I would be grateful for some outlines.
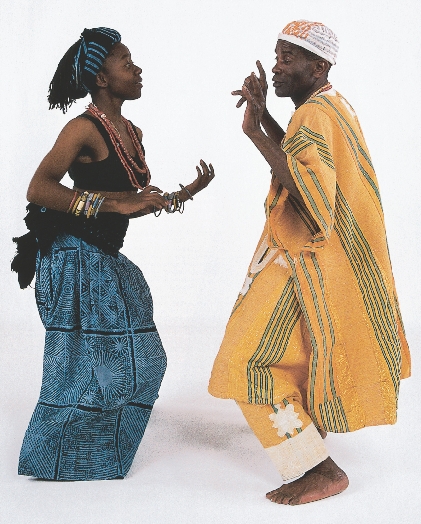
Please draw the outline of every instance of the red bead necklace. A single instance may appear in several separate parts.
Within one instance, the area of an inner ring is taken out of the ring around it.
[[[309,99],[314,97],[323,92],[330,90],[332,87],[333,86],[329,83],[331,82],[327,82],[327,84],[326,84],[320,88],[310,95]]]
[[[144,167],[140,168],[126,148],[116,127],[93,103],[90,103],[86,109],[103,124],[108,133],[116,151],[120,159],[128,174],[132,186],[138,189],[143,189],[150,184],[150,172],[147,166],[139,140],[128,120],[122,116],[122,120],[126,127],[133,144],[140,159]],[[146,174],[146,182],[145,186],[141,186],[137,180],[134,171],[135,171],[141,174]]]

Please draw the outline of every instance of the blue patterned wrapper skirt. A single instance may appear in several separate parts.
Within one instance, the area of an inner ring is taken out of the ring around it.
[[[38,253],[35,293],[39,312],[46,331],[42,386],[40,396],[24,438],[19,459],[19,474],[54,480],[93,480],[121,478],[127,474],[143,435],[166,368],[166,356],[153,320],[153,309],[150,291],[140,269],[121,254],[116,257],[104,254],[101,250],[77,238],[66,234],[58,237],[47,254],[41,257]]]

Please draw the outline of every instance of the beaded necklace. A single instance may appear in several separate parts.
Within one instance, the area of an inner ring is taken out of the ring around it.
[[[329,81],[328,83],[326,84],[320,88],[310,95],[310,96],[306,101],[306,102],[310,99],[314,97],[323,92],[330,90],[332,87],[332,86]]]
[[[124,145],[119,132],[113,123],[108,119],[106,115],[99,110],[93,103],[90,103],[86,109],[103,124],[110,137],[116,151],[122,163],[128,174],[129,179],[133,187],[139,189],[143,189],[150,184],[150,172],[147,166],[139,140],[128,120],[122,116],[122,120],[125,125],[137,153],[144,167],[143,168],[139,167]],[[137,180],[134,171],[141,174],[146,174],[146,182],[145,186],[141,186]]]

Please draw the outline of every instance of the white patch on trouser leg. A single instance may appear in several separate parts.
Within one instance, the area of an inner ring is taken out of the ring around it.
[[[291,481],[298,478],[321,462],[328,458],[329,455],[325,446],[322,438],[313,423],[312,423],[301,432],[277,445],[265,448],[281,475],[284,481]]]
[[[299,414],[295,412],[293,404],[286,404],[288,405],[282,408],[280,404],[276,404],[274,407],[277,411],[269,416],[269,418],[273,423],[273,427],[277,429],[278,436],[283,437],[286,433],[291,434],[293,433],[295,429],[302,427],[303,423],[299,418]]]

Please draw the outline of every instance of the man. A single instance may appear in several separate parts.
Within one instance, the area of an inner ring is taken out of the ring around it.
[[[266,495],[272,502],[295,505],[317,500],[342,492],[348,485],[347,475],[331,460],[323,440],[327,432],[349,432],[366,426],[395,423],[399,380],[410,375],[409,352],[403,329],[388,252],[383,215],[376,177],[356,115],[351,106],[328,82],[329,68],[335,64],[338,47],[336,35],[323,24],[300,20],[286,25],[277,42],[273,81],[276,96],[291,98],[297,108],[285,133],[270,115],[266,107],[267,85],[263,68],[258,61],[259,78],[253,73],[234,95],[242,95],[237,107],[247,102],[242,128],[271,166],[272,182],[265,205],[267,220],[244,284],[233,310],[212,373],[209,390],[215,397],[235,399],[253,430],[281,473],[284,485]]]

